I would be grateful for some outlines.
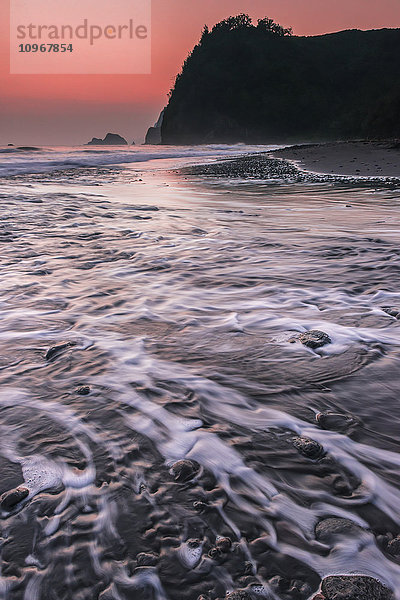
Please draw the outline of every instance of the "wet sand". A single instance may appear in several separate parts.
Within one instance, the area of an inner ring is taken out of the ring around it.
[[[400,175],[400,143],[391,141],[386,142],[366,141],[357,141],[355,142],[342,142],[302,145],[294,146],[272,152],[270,156],[282,158],[294,162],[296,166],[303,170],[324,174],[377,177],[382,176],[395,177]]]
[[[400,403],[400,293],[398,188],[336,184],[309,178],[292,163],[263,154],[208,165],[222,177],[182,176],[179,168],[188,158],[131,166],[88,168],[15,176],[1,181],[2,303],[0,369],[0,513],[2,533],[0,599],[15,600],[339,600],[400,600]],[[270,174],[273,183],[228,178],[233,170],[241,176]]]

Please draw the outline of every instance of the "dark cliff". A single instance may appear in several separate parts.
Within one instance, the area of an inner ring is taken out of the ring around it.
[[[187,58],[172,90],[161,129],[163,143],[170,144],[220,143],[245,142],[254,143],[361,138],[392,138],[400,135],[400,29],[388,29],[364,31],[352,30],[312,37],[297,37],[265,18],[255,26],[245,14],[222,21],[209,32],[206,27],[199,43]]]
[[[145,141],[145,145],[156,145],[161,144],[162,140],[161,139],[161,130],[164,114],[165,108],[161,112],[157,121],[153,126],[149,128],[146,134]]]

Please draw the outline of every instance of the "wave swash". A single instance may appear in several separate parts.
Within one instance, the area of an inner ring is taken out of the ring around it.
[[[399,189],[341,181],[248,181],[178,172],[181,166],[246,152],[246,147],[185,150],[142,150],[146,157],[112,166],[111,151],[103,161],[99,153],[40,151],[31,174],[24,153],[4,160],[0,187],[1,201],[0,434],[1,599],[10,600],[259,600],[400,599],[400,326]]]

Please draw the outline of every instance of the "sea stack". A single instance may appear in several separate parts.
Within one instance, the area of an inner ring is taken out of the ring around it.
[[[112,133],[107,133],[107,134],[104,139],[94,137],[91,141],[86,144],[88,145],[128,145],[128,143],[123,137],[118,134]]]
[[[154,126],[149,128],[146,135],[145,140],[145,145],[156,145],[161,144],[162,140],[161,137],[161,129],[164,115],[165,107],[161,112],[157,121]]]

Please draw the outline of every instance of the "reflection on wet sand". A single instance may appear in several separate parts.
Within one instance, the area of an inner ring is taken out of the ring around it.
[[[2,181],[1,238],[2,245],[0,382],[2,562],[1,595],[8,599],[149,599],[195,600],[208,597],[310,599],[319,591],[329,600],[340,590],[383,599],[400,592],[399,434],[400,282],[398,238],[399,218],[397,190],[339,184],[278,184],[246,183],[178,174],[172,170],[180,161],[164,161],[165,172],[150,162],[139,172],[129,167],[88,169]],[[340,579],[332,582],[330,575],[365,575],[379,580]]]

